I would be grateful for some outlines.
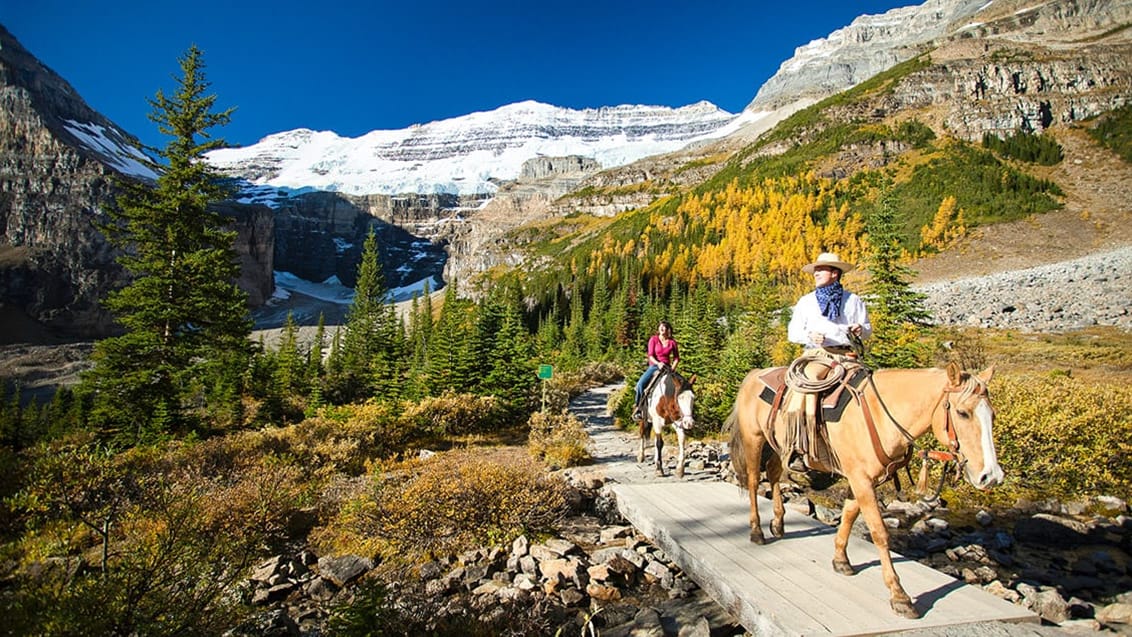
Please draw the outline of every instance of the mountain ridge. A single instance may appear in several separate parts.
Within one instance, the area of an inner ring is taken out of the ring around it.
[[[313,189],[356,195],[417,193],[421,194],[490,195],[497,190],[499,182],[517,179],[524,161],[539,156],[587,156],[605,167],[621,166],[646,156],[672,151],[693,142],[725,136],[751,117],[727,113],[706,100],[678,108],[659,106],[627,105],[575,110],[529,100],[483,111],[394,130],[375,130],[353,138],[342,137],[331,131],[293,130],[272,134],[249,146],[212,151],[207,156],[212,166],[259,186],[298,191]]]

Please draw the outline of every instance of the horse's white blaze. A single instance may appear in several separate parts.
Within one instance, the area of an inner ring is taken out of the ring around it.
[[[679,406],[682,416],[681,420],[676,424],[680,428],[691,428],[694,424],[693,410],[694,394],[690,392],[682,392],[677,398],[677,402]]]
[[[1004,478],[1004,472],[998,464],[993,439],[992,425],[993,421],[993,413],[988,402],[985,398],[978,403],[975,409],[975,414],[980,424],[981,434],[981,442],[983,461],[983,469],[981,473],[972,483],[978,488],[985,488],[1000,484]]]

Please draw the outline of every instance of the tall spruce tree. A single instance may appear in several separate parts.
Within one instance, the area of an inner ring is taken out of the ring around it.
[[[490,355],[490,367],[482,383],[484,393],[494,394],[502,398],[513,413],[524,414],[533,406],[534,387],[536,383],[533,340],[524,325],[521,298],[517,288],[513,288],[500,300],[501,322],[499,328],[493,336],[493,346]]]
[[[919,341],[921,329],[931,317],[924,305],[925,295],[912,289],[911,281],[915,273],[901,261],[904,252],[900,242],[893,201],[888,192],[883,192],[874,211],[865,221],[870,249],[866,257],[870,278],[863,297],[867,303],[874,332],[868,363],[880,367],[914,367],[925,363],[926,350]]]
[[[390,392],[399,392],[404,383],[403,373],[406,366],[404,336],[392,305],[389,301],[375,233],[371,227],[363,246],[362,256],[358,268],[354,299],[347,316],[346,327],[337,355],[341,357],[335,376],[327,381],[336,400],[342,402],[357,400],[376,394],[392,398]]]
[[[109,240],[125,254],[118,260],[132,276],[132,283],[108,296],[106,303],[126,333],[98,343],[92,356],[95,366],[84,383],[92,396],[91,422],[137,442],[148,434],[161,435],[168,429],[192,427],[194,422],[217,409],[231,410],[239,398],[238,384],[248,363],[251,322],[245,293],[235,285],[239,270],[233,245],[235,234],[212,206],[231,195],[224,182],[203,158],[206,152],[225,146],[223,139],[211,136],[210,129],[228,124],[233,109],[214,112],[215,96],[209,94],[201,51],[194,45],[179,59],[181,73],[172,96],[159,90],[149,102],[153,109],[149,117],[170,140],[157,154],[165,161],[155,185],[119,178],[120,193],[110,212],[114,222],[106,227]]]

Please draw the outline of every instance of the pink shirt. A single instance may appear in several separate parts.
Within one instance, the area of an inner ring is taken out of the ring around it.
[[[674,339],[669,338],[667,344],[662,344],[659,335],[654,335],[650,337],[648,344],[648,355],[654,360],[662,362],[671,367],[679,358],[677,343]]]

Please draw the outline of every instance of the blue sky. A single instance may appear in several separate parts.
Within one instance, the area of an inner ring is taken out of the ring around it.
[[[397,129],[530,99],[574,109],[636,103],[677,107],[705,99],[734,114],[742,110],[795,48],[850,23],[856,16],[917,3],[910,0],[797,0],[779,3],[724,0],[707,2],[584,0],[548,2],[542,0],[475,2],[412,0],[354,2],[327,0],[217,1],[15,0],[0,2],[0,21],[30,52],[68,81],[91,106],[152,146],[166,142],[147,117],[148,99],[159,89],[172,91],[179,57],[193,43],[202,49],[218,107],[237,107],[231,124],[218,132],[232,145],[248,145],[271,133],[305,127],[355,137],[376,129]]]

